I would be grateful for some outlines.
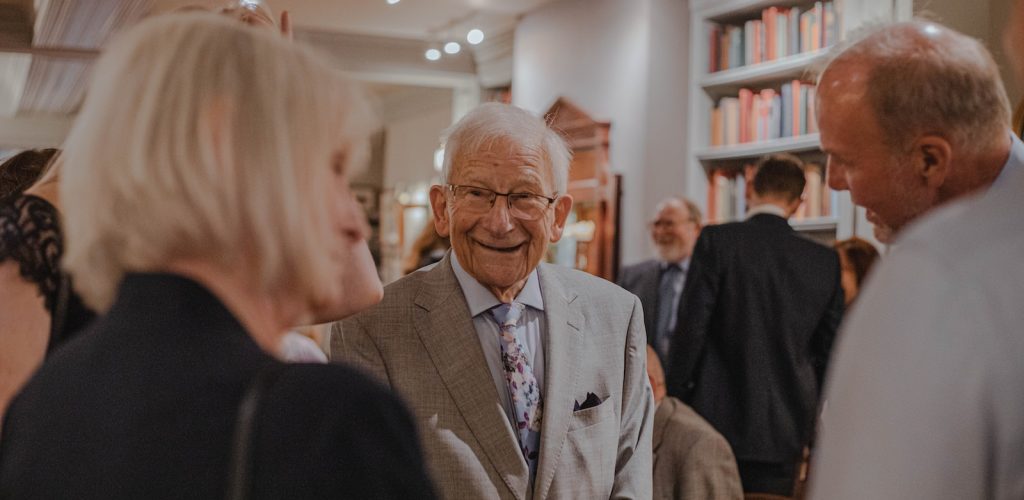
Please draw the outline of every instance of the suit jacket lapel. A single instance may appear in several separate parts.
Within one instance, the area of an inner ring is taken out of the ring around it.
[[[579,346],[582,341],[584,318],[575,302],[577,295],[571,291],[565,289],[557,275],[558,271],[547,265],[541,264],[538,274],[544,304],[546,321],[544,340],[546,366],[543,397],[544,402],[539,463],[534,487],[535,499],[544,499],[553,480],[566,438],[575,400],[579,360]]]
[[[520,499],[527,488],[529,477],[527,465],[520,452],[517,439],[499,402],[497,391],[488,367],[467,305],[451,266],[449,257],[445,257],[425,278],[414,302],[423,310],[417,312],[416,330],[428,354],[467,425],[510,490]]]

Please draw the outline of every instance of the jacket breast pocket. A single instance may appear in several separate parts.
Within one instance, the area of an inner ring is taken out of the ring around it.
[[[605,420],[613,417],[614,413],[614,401],[612,397],[608,397],[596,406],[573,412],[571,418],[569,429],[570,432],[599,424]]]
[[[566,445],[560,461],[558,477],[552,490],[552,497],[565,498],[608,498],[611,494],[615,476],[615,464],[619,452],[618,447],[619,425],[616,410],[618,403],[614,398],[610,397],[596,406],[575,412],[571,416]]]

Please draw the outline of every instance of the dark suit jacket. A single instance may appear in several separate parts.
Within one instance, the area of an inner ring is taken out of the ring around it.
[[[0,443],[0,498],[224,498],[237,407],[244,391],[259,369],[279,363],[261,350],[227,309],[212,295],[196,283],[178,276],[146,274],[126,276],[110,313],[56,352],[14,401],[7,414]],[[257,416],[253,444],[252,498],[433,498],[433,490],[424,470],[413,422],[399,402],[376,383],[343,365],[292,365],[281,370],[279,378],[264,395]]]
[[[661,274],[660,261],[652,259],[622,268],[617,281],[618,285],[637,296],[640,300],[644,313],[644,320],[648,344],[653,346],[657,331],[658,315],[659,289]]]
[[[683,294],[678,333],[673,343],[667,377],[669,394],[681,398],[710,422],[729,442],[739,462],[748,461],[796,464],[811,436],[826,366],[843,307],[838,256],[834,251],[798,235],[782,217],[761,213],[744,222],[705,227],[698,239]]]

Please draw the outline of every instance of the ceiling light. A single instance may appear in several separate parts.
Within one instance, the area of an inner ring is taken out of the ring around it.
[[[468,43],[472,45],[476,45],[480,43],[484,40],[484,33],[479,29],[474,28],[468,32],[466,38]]]
[[[444,44],[444,52],[448,54],[456,54],[460,52],[461,48],[460,43],[452,41]]]
[[[426,50],[424,55],[427,60],[432,61],[437,61],[442,57],[441,53],[438,49],[434,48],[430,48]]]
[[[401,1],[399,0],[386,0],[389,5],[394,5],[399,3]]]

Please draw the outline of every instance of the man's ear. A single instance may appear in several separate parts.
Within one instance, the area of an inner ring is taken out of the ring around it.
[[[554,243],[559,241],[565,228],[565,224],[572,207],[573,200],[571,195],[566,194],[560,196],[554,203],[554,217],[551,229],[550,242]]]
[[[953,153],[951,145],[945,138],[935,135],[925,135],[916,141],[912,153],[912,160],[915,171],[929,188],[938,188],[942,186],[950,172],[953,158]]]
[[[442,237],[449,237],[449,222],[446,191],[446,187],[438,185],[433,185],[430,189],[429,193],[434,221],[435,231]]]

